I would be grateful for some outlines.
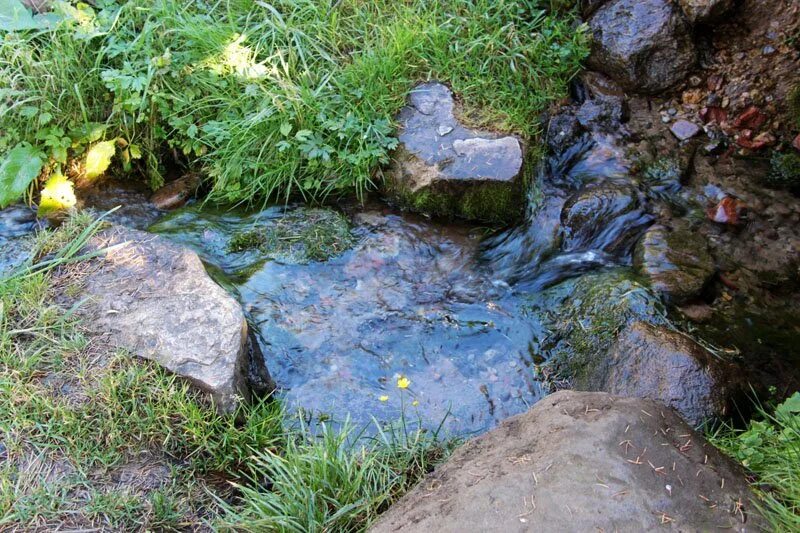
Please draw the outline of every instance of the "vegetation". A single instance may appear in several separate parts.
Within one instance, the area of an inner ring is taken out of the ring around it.
[[[800,156],[793,151],[788,153],[774,152],[771,161],[771,169],[765,180],[767,185],[771,187],[800,191]]]
[[[82,244],[99,225],[79,215],[54,232],[43,232],[37,243],[39,262],[0,280],[0,529],[54,528],[132,530],[171,530],[208,524],[239,529],[266,527],[280,531],[362,530],[377,513],[416,481],[444,451],[433,435],[411,431],[390,433],[368,440],[346,428],[341,432],[323,428],[314,436],[302,427],[286,429],[287,417],[277,400],[242,407],[234,418],[216,415],[206,397],[161,368],[113,350],[83,333],[74,308],[64,309],[54,303],[54,293],[74,294],[87,258],[78,255]]]
[[[233,236],[228,245],[228,252],[239,252],[251,249],[258,249],[269,257],[295,263],[305,263],[309,261],[324,261],[348,249],[354,242],[349,223],[345,216],[338,212],[330,209],[313,208],[294,210],[255,229],[244,231]]]
[[[800,391],[777,406],[759,406],[757,414],[744,430],[738,430],[730,426],[725,426],[708,436],[712,443],[740,462],[756,476],[755,488],[762,499],[761,512],[770,523],[774,531],[800,531]]]
[[[0,28],[0,158],[6,158],[0,169],[0,206],[15,200],[30,188],[37,175],[63,174],[75,181],[90,180],[117,161],[119,170],[140,170],[159,186],[173,153],[181,153],[180,164],[199,165],[211,181],[213,199],[235,202],[250,202],[297,193],[316,198],[332,193],[361,192],[371,186],[374,172],[396,145],[392,120],[416,80],[437,78],[450,82],[467,104],[467,116],[534,137],[538,131],[538,115],[550,101],[564,94],[567,81],[576,73],[588,47],[584,30],[576,31],[571,15],[548,15],[549,0],[412,0],[407,2],[347,0],[280,0],[273,2],[194,0],[98,0],[93,8],[84,3],[54,2],[54,13],[45,19]]]

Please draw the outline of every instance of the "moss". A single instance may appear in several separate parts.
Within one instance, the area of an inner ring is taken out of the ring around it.
[[[491,224],[506,224],[514,222],[520,218],[524,204],[520,190],[504,185],[494,185],[488,184],[481,187],[471,187],[463,191],[438,191],[428,187],[415,192],[401,188],[391,188],[387,191],[388,195],[396,205],[402,209],[430,216],[447,219],[463,219]]]
[[[351,247],[354,242],[349,223],[343,215],[335,211],[327,209],[296,209],[262,227],[254,228],[238,233],[231,238],[227,247],[228,252],[241,252],[251,250],[259,250],[268,257],[294,263],[305,263],[311,261],[325,261]]]
[[[568,294],[555,314],[551,327],[557,341],[550,348],[550,360],[551,374],[559,381],[567,381],[581,386],[590,372],[605,356],[615,341],[620,331],[633,322],[642,321],[654,324],[663,324],[667,321],[665,311],[657,298],[628,270],[617,270],[583,277],[569,282],[558,289]]]
[[[234,235],[229,242],[227,248],[228,251],[234,253],[261,248],[266,242],[265,236],[263,232],[256,230],[247,230]]]
[[[795,191],[800,191],[800,155],[794,152],[786,153],[775,152],[772,157],[771,162],[771,169],[765,179],[765,182],[768,187],[787,189]]]

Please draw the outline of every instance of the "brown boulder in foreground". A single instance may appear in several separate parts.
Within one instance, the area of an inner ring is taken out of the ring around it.
[[[740,470],[682,421],[674,411],[650,400],[615,397],[605,393],[581,393],[563,390],[540,401],[527,413],[504,421],[498,428],[466,443],[444,464],[390,509],[372,529],[372,533],[403,532],[423,532],[622,531],[715,531],[720,530],[757,531],[762,522],[753,510],[752,494]]]

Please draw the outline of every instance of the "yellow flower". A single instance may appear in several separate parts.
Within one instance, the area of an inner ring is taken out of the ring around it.
[[[418,400],[414,400],[411,405],[415,407],[419,405],[419,401]]]
[[[401,389],[407,389],[411,383],[411,381],[407,378],[403,376],[402,376],[398,378],[397,383],[397,387]]]
[[[389,396],[387,395],[383,395],[379,397],[379,400],[382,402],[387,402],[389,400]]]

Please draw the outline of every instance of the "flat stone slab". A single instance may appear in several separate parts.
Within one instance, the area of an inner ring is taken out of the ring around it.
[[[602,393],[581,393],[562,391],[539,401],[529,412],[504,421],[498,428],[466,443],[446,462],[397,503],[370,529],[374,533],[470,532],[655,531],[757,531],[765,524],[754,512],[753,497],[741,470],[683,422],[674,411],[650,400],[622,398]]]
[[[419,85],[410,93],[407,104],[401,111],[397,119],[400,125],[399,146],[387,175],[389,196],[409,209],[427,214],[452,216],[481,220],[510,220],[516,213],[508,213],[510,198],[521,199],[521,173],[523,165],[523,150],[519,139],[513,136],[504,136],[465,127],[454,114],[455,102],[451,90],[439,82],[430,82]],[[425,195],[425,201],[420,201],[420,195]]]
[[[136,356],[152,360],[211,394],[220,411],[232,411],[240,399],[250,397],[247,382],[247,323],[239,303],[209,278],[197,254],[156,235],[112,225],[93,237],[84,252],[108,250],[98,258],[92,260],[85,278],[82,298],[89,298],[83,307],[87,325],[92,332],[103,336],[114,346],[128,350]]]

